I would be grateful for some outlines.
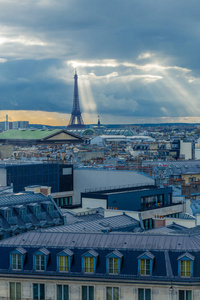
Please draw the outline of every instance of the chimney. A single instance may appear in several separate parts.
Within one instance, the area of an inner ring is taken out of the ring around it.
[[[165,226],[165,221],[166,221],[164,217],[160,216],[155,216],[154,221],[154,228],[157,228]]]

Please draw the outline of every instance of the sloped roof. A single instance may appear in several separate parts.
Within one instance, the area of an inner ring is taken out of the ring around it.
[[[125,230],[129,231],[128,229],[132,230],[135,227],[139,227],[139,221],[131,217],[124,214],[122,215],[103,218],[92,221],[82,221],[67,225],[56,227],[50,229],[47,231],[58,232],[82,232],[80,231],[89,232],[101,231],[103,232],[111,230],[116,231]]]
[[[162,250],[176,250],[182,252],[200,251],[200,228],[196,228],[195,232],[192,234],[191,230],[183,234],[172,234],[134,233],[111,233],[107,234],[103,233],[86,233],[64,232],[43,232],[35,231],[29,232],[0,241],[0,247],[5,245],[23,247],[27,246],[34,247],[58,247],[69,248],[73,247],[91,249],[106,249],[104,248],[119,250],[132,249],[145,251]]]
[[[68,139],[68,140],[72,139],[74,140],[79,139],[77,140],[82,140],[82,138],[66,130],[55,129],[53,130],[40,130],[38,129],[34,130],[28,129],[30,130],[8,130],[0,133],[0,140],[13,140],[20,141],[20,140],[24,141],[29,140],[33,140],[37,141],[38,140],[45,141],[49,139],[53,141],[54,140],[56,140],[56,136],[59,136],[58,140]]]
[[[0,133],[0,139],[29,139],[27,140],[33,139],[35,140],[42,139],[48,136],[59,132],[61,130],[56,129],[54,130],[8,130]]]

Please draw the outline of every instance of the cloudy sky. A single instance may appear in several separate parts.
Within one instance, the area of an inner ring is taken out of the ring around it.
[[[74,68],[77,68],[81,111],[85,123],[96,123],[99,114],[102,123],[193,122],[200,122],[200,0],[60,0],[0,0],[0,121],[4,121],[7,113],[10,121],[17,120],[28,120],[32,123],[55,125],[67,125],[69,121],[73,98],[73,80]]]

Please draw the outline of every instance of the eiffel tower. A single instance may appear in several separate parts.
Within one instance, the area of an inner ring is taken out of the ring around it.
[[[85,128],[85,126],[82,117],[79,104],[78,86],[78,76],[76,71],[75,69],[74,82],[74,94],[73,103],[73,107],[69,123],[67,127],[69,129],[78,129]]]

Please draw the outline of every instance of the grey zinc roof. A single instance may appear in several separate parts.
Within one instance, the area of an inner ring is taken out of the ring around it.
[[[11,205],[19,205],[25,203],[37,201],[43,201],[47,199],[47,196],[37,193],[39,194],[30,193],[22,192],[24,193],[14,194],[6,196],[5,195],[3,196],[0,195],[0,206]]]
[[[196,259],[195,258],[194,256],[189,253],[185,253],[183,254],[176,259],[179,260],[186,256],[187,257],[192,260]]]
[[[19,247],[15,249],[20,253],[23,254],[27,253],[27,251],[23,248],[22,247]]]
[[[83,256],[89,253],[90,254],[95,257],[98,257],[100,255],[94,250],[92,249],[83,254]]]
[[[187,252],[200,250],[200,227],[194,233],[190,232],[183,234],[167,234],[139,233],[91,233],[47,232],[42,232],[34,231],[26,233],[0,241],[0,245],[17,246],[26,247],[24,246],[37,247],[61,247],[65,248],[67,247],[72,248],[76,247],[83,248],[103,249],[108,248],[117,250],[124,249],[139,249],[143,251],[150,250],[178,250]]]
[[[66,248],[67,249],[65,249],[59,253],[63,253],[63,251],[66,255],[70,256],[73,256],[74,254],[71,250]]]
[[[146,251],[146,252],[141,254],[138,258],[139,258],[145,255],[149,257],[150,259],[154,259],[155,257],[153,254],[148,251]]]
[[[84,222],[77,222],[74,224],[67,225],[56,227],[51,228],[44,231],[59,232],[80,232],[82,231],[87,232],[102,231],[106,231],[111,229],[114,230],[119,230],[124,228],[124,229],[130,226],[135,226],[139,227],[139,221],[131,217],[124,214],[122,215],[109,217],[92,221]]]

